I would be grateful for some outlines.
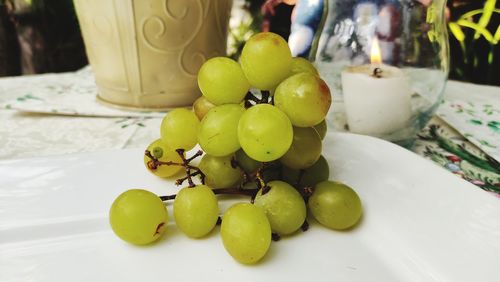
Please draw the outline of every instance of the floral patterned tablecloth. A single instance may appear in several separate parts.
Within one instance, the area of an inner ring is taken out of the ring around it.
[[[0,159],[29,157],[124,148],[144,148],[153,140],[159,137],[159,128],[164,112],[139,113],[112,109],[97,103],[95,98],[97,91],[90,68],[87,67],[79,71],[70,73],[0,78]],[[500,196],[500,88],[449,81],[445,94],[445,98],[436,115],[419,135],[413,151],[489,192]]]

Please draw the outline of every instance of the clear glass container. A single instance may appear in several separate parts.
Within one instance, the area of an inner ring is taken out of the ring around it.
[[[327,0],[323,28],[311,57],[323,78],[329,85],[333,95],[333,103],[328,122],[337,130],[346,131],[378,137],[406,146],[410,146],[418,133],[432,116],[441,100],[449,69],[449,51],[445,15],[445,0]]]

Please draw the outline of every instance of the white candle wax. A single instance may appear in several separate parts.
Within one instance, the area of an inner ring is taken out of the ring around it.
[[[381,64],[382,65],[366,65],[350,67],[346,68],[341,74],[343,92],[346,115],[350,131],[356,133],[378,136],[394,132],[405,127],[411,117],[411,107],[410,100],[411,92],[407,78],[402,71],[398,68]],[[374,68],[378,68],[381,70],[378,77],[374,75]]]

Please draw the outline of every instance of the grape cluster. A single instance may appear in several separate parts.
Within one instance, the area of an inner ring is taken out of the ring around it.
[[[362,213],[361,201],[355,191],[343,184],[329,180],[329,169],[327,161],[322,155],[322,142],[327,130],[324,119],[330,107],[331,97],[329,89],[310,62],[301,58],[293,58],[285,40],[276,34],[267,32],[258,34],[249,39],[243,49],[239,63],[224,57],[211,58],[204,63],[198,74],[198,85],[203,95],[193,105],[193,110],[183,109],[172,110],[163,119],[160,130],[161,138],[148,145],[143,162],[151,172],[160,177],[171,177],[184,170],[187,176],[177,180],[178,185],[189,183],[175,195],[159,197],[148,191],[136,189],[126,191],[115,200],[110,211],[110,222],[113,230],[121,239],[134,244],[148,244],[160,238],[167,225],[168,216],[164,201],[173,200],[173,214],[177,227],[190,238],[204,238],[218,223],[224,247],[234,259],[245,264],[254,264],[265,255],[273,239],[307,229],[307,209],[319,223],[332,229],[348,229],[357,223]],[[221,220],[217,194],[237,194],[250,196],[250,202],[235,204],[225,211]],[[189,158],[185,155],[198,144],[202,149]],[[202,158],[197,167],[190,162],[201,154]]]

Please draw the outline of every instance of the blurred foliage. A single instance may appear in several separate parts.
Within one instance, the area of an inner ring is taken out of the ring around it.
[[[470,82],[483,84],[500,85],[500,48],[499,44],[500,38],[500,9],[496,0],[482,0],[484,1],[473,0],[463,1],[449,1],[448,6],[450,10],[451,16],[448,26],[450,32],[451,62],[450,78]]]
[[[247,40],[254,34],[260,32],[263,18],[260,9],[265,0],[234,0],[229,29],[227,55],[236,60],[238,59],[244,45]]]
[[[53,72],[60,72],[76,70],[87,64],[87,60],[84,46],[74,8],[72,0],[0,0],[0,2],[9,3],[7,11],[8,16],[14,27],[13,33],[17,34],[19,52],[17,60],[21,62],[22,74]],[[15,52],[11,51],[10,56],[16,56]]]

